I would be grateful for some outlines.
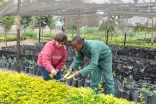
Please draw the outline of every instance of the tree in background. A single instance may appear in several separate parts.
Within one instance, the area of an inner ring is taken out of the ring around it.
[[[113,32],[115,29],[116,24],[118,23],[118,18],[117,20],[116,16],[108,16],[107,18],[103,18],[102,22],[99,28],[99,31],[105,31],[105,40],[107,38],[106,33],[106,32],[110,32],[111,34],[111,38],[113,36]]]
[[[56,22],[59,18],[49,15],[48,16],[47,26],[50,28],[50,34],[52,30],[53,29],[56,27]]]
[[[12,27],[15,23],[15,17],[13,16],[2,16],[0,19],[0,25],[4,28],[4,32],[5,36],[6,45],[7,47],[7,34]]]
[[[9,0],[0,0],[0,5],[2,5],[8,1]]]
[[[156,30],[156,24],[154,24],[154,19],[152,18],[147,18],[147,22],[143,23],[136,23],[135,27],[134,28],[134,32],[140,31],[138,32],[142,31],[145,32],[145,38],[146,36],[147,31],[148,33],[151,32],[152,32],[151,37],[151,45],[155,44],[154,43],[154,37],[155,33],[154,33]],[[149,23],[149,20],[151,20],[151,23]],[[156,20],[155,19],[155,21],[156,21]]]
[[[31,22],[31,29],[39,28],[39,32],[40,31],[40,27],[41,27],[42,39],[43,42],[43,30],[47,25],[50,29],[50,32],[53,28],[54,29],[57,19],[57,16],[55,19],[54,16],[48,15],[44,15],[42,16],[36,16],[32,18],[33,20],[33,22]]]
[[[24,31],[24,40],[26,37],[26,30],[30,25],[32,21],[32,17],[30,16],[22,16],[21,19],[21,27]]]

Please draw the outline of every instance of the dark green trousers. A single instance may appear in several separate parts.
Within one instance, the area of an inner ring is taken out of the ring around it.
[[[104,76],[106,87],[109,95],[110,94],[114,95],[114,83],[112,69],[112,55],[110,55],[110,56],[103,60],[101,60],[100,59],[99,64],[95,70],[93,71],[92,75],[91,88],[96,92],[94,93],[98,94],[98,84],[100,83],[101,79],[101,75],[104,74],[103,76]],[[105,88],[104,90],[106,90]]]

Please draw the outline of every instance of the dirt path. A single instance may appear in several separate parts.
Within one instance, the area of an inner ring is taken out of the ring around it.
[[[34,45],[34,43],[38,43],[40,41],[32,39],[31,39],[28,39],[20,41],[20,45],[24,45],[22,44],[29,45]],[[7,46],[17,45],[17,41],[10,41],[12,42],[7,42]],[[0,50],[1,48],[2,47],[6,47],[6,42],[0,42]],[[44,42],[46,42],[45,40]]]

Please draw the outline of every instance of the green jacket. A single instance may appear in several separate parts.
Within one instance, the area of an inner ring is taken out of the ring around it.
[[[82,62],[84,58],[84,56],[86,56],[91,60],[90,64],[85,67],[84,68],[80,70],[80,72],[82,76],[86,76],[89,73],[95,69],[96,69],[99,64],[99,62],[107,58],[107,56],[108,58],[110,54],[112,54],[110,49],[107,45],[100,41],[94,40],[85,40],[84,38],[84,46],[82,50],[80,51],[82,52],[76,52],[76,55],[70,67],[74,70],[77,68],[80,63],[82,63]]]

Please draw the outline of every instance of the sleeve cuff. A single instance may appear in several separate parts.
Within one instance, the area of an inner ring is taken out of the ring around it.
[[[80,71],[81,76],[84,77],[89,73],[86,73],[86,71],[82,69]]]

